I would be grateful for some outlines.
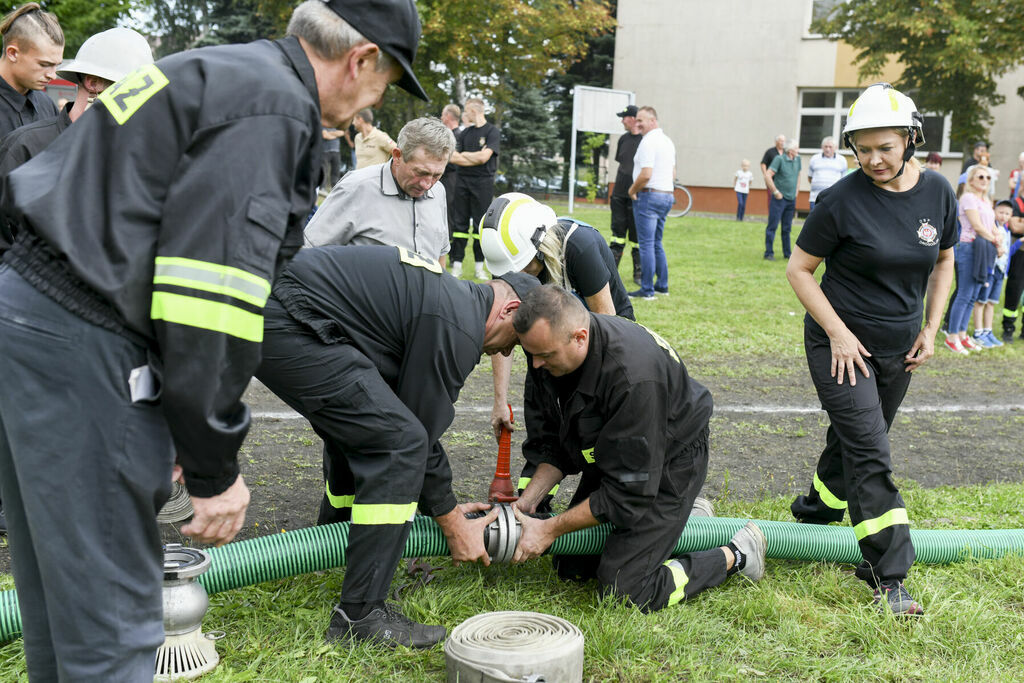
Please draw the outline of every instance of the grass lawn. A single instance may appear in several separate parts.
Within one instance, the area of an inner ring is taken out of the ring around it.
[[[867,588],[853,576],[852,566],[769,560],[766,578],[756,585],[737,578],[692,600],[651,615],[598,597],[594,585],[580,586],[559,582],[546,558],[522,566],[454,567],[440,557],[436,581],[401,593],[399,602],[408,616],[451,628],[477,613],[498,610],[530,610],[558,615],[580,626],[585,636],[584,679],[599,681],[760,680],[889,681],[1020,681],[1024,671],[1024,577],[1019,556],[997,560],[914,567],[907,585],[927,610],[925,618],[910,624],[876,613]],[[713,365],[756,380],[803,363],[802,308],[784,278],[785,262],[763,262],[763,224],[693,216],[670,220],[664,234],[670,269],[671,297],[635,303],[638,319],[672,342],[687,364]],[[369,647],[325,646],[322,637],[342,583],[343,569],[214,594],[203,628],[228,633],[217,645],[223,662],[205,681],[435,681],[445,679],[443,650],[385,652]],[[915,528],[1024,528],[1024,484],[925,489],[908,480],[899,483]],[[746,501],[726,497],[715,502],[719,516],[791,521],[788,497]],[[1024,343],[962,359],[990,372],[1021,365]],[[20,640],[0,647],[0,681],[26,679]],[[583,207],[575,215],[609,235],[608,209]],[[928,371],[941,373],[958,360],[949,356],[929,365]],[[10,576],[0,576],[0,589],[13,588]],[[621,273],[631,284],[628,255]]]

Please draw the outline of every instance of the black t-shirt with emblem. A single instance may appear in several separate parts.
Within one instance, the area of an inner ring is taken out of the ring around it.
[[[903,192],[893,192],[877,187],[861,170],[846,176],[818,196],[814,211],[809,215],[797,240],[797,245],[808,254],[824,258],[826,267],[821,283],[822,290],[840,318],[873,355],[903,355],[909,350],[921,329],[924,297],[928,279],[936,263],[940,249],[951,249],[958,239],[956,198],[948,182],[938,173],[923,173],[915,187]],[[809,314],[804,320],[811,335],[826,335]]]
[[[474,152],[482,150],[485,146],[494,152],[485,164],[474,166],[461,166],[458,171],[459,177],[464,179],[491,178],[495,175],[500,144],[500,136],[498,128],[489,122],[479,127],[473,126],[466,128],[457,142],[457,152]]]

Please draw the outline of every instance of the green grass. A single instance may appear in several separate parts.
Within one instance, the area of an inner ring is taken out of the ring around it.
[[[403,592],[400,602],[407,615],[451,628],[476,613],[498,610],[528,610],[554,614],[579,625],[585,636],[585,681],[676,681],[680,680],[967,681],[1019,680],[1024,664],[1024,577],[1018,556],[1000,559],[941,566],[916,565],[907,584],[928,612],[922,620],[911,624],[878,615],[870,605],[870,593],[846,565],[769,560],[766,578],[756,585],[737,578],[692,600],[651,615],[598,596],[594,585],[563,584],[554,574],[546,557],[522,566],[452,567],[447,560],[439,560],[438,578],[427,586]],[[344,572],[335,570],[213,595],[203,628],[227,632],[218,645],[222,664],[203,681],[436,681],[444,679],[444,655],[440,646],[427,651],[383,651],[370,647],[328,647],[322,641],[330,607],[339,593]],[[1024,496],[1024,485],[923,489],[910,482],[900,482],[911,517],[918,528],[999,528],[1024,526],[1019,500]],[[780,498],[753,502],[717,500],[718,513],[724,516],[788,520],[788,501]],[[0,647],[0,669],[10,681],[24,671],[20,642]]]
[[[907,584],[928,612],[921,621],[909,625],[874,613],[867,588],[844,565],[769,561],[767,578],[755,585],[736,579],[689,602],[649,615],[598,597],[594,587],[560,583],[545,558],[522,566],[453,567],[443,558],[436,582],[402,594],[400,604],[411,617],[452,627],[479,612],[508,609],[547,612],[577,623],[585,634],[585,679],[599,681],[764,680],[881,681],[1018,681],[1024,668],[1024,578],[1019,557],[944,566],[915,566]],[[670,267],[672,297],[636,303],[638,319],[672,341],[685,360],[738,379],[779,376],[802,361],[802,308],[785,281],[783,261],[763,262],[763,225],[704,217],[670,218],[664,239]],[[382,652],[369,647],[328,647],[321,642],[330,609],[341,590],[342,569],[249,587],[213,596],[203,628],[228,633],[218,646],[223,663],[203,681],[436,681],[445,679],[443,650]],[[926,489],[904,480],[899,483],[916,528],[1024,528],[1024,484]],[[926,371],[953,374],[970,369],[1011,372],[1024,356],[1024,343],[962,359],[938,356]],[[736,500],[727,495],[715,503],[721,516],[789,520],[788,499]],[[0,646],[0,680],[25,680],[21,642]],[[601,208],[581,208],[575,215],[609,235],[610,212]],[[460,432],[451,436],[467,442],[486,441],[483,436]],[[813,419],[806,430],[814,439],[821,436]],[[14,587],[10,576],[0,576],[0,589]],[[950,416],[949,429],[962,429],[963,421]],[[750,424],[754,443],[764,427]],[[631,283],[627,255],[621,273]]]

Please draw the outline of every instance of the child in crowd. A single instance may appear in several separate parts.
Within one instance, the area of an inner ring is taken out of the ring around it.
[[[744,158],[741,163],[741,168],[735,172],[734,176],[735,182],[734,187],[737,197],[737,206],[736,221],[744,221],[746,203],[749,193],[752,176],[750,169],[750,161]]]
[[[1012,203],[1007,200],[1000,200],[995,207],[995,225],[1003,245],[1003,255],[996,259],[992,272],[974,307],[974,341],[986,348],[1003,346],[1003,342],[993,335],[992,328],[995,306],[999,303],[1005,274],[1007,269],[1012,238],[1008,225],[1012,212]]]

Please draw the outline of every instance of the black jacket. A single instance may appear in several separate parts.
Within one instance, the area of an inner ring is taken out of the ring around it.
[[[154,367],[163,374],[161,402],[191,494],[202,496],[219,494],[234,482],[238,471],[236,455],[250,425],[249,409],[239,400],[260,361],[262,311],[276,273],[302,244],[302,228],[315,198],[320,163],[321,135],[319,99],[313,70],[296,38],[207,48],[178,53],[139,70],[106,90],[56,144],[3,178],[3,217],[17,226],[18,237],[5,258],[26,280],[73,312],[149,345]]]
[[[437,262],[399,247],[338,245],[303,249],[280,278],[272,293],[293,318],[308,327],[326,344],[350,343],[371,361],[397,397],[417,417],[425,429],[430,447],[420,502],[421,512],[434,517],[448,513],[456,504],[447,457],[438,440],[454,419],[454,404],[466,379],[481,358],[485,327],[494,297],[491,286],[458,280],[444,271]]]
[[[663,477],[669,476],[673,459],[705,432],[713,410],[712,396],[704,386],[691,379],[675,351],[662,338],[641,325],[620,317],[590,314],[589,350],[583,364],[570,379],[576,382],[573,388],[558,387],[565,378],[557,378],[529,363],[533,383],[528,383],[525,398],[526,439],[522,453],[537,456],[531,460],[550,463],[567,475],[589,470],[601,476],[601,485],[590,497],[591,512],[599,521],[612,523],[619,528],[631,528],[641,519],[657,493]],[[559,388],[567,398],[559,400]]]
[[[70,110],[74,103],[68,103],[56,116],[39,120],[16,129],[6,136],[0,144],[0,175],[5,175],[43,151],[71,124]]]

